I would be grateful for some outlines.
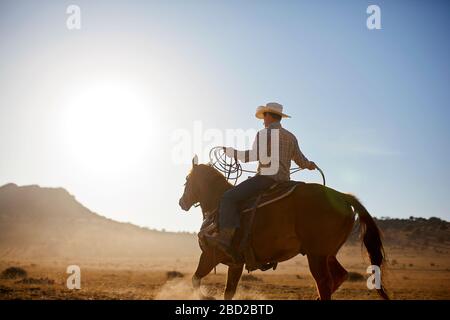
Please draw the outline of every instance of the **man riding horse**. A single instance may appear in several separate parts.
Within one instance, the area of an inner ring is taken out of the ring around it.
[[[219,216],[218,227],[219,231],[211,235],[205,235],[206,240],[210,245],[218,247],[231,257],[233,256],[231,245],[235,231],[240,225],[240,211],[239,206],[242,201],[257,195],[266,190],[276,183],[290,180],[290,173],[291,159],[301,168],[306,169],[313,170],[317,168],[314,162],[310,161],[304,156],[299,147],[296,137],[290,132],[282,127],[280,122],[282,118],[289,118],[291,117],[283,113],[283,105],[273,102],[257,108],[255,116],[259,119],[263,119],[265,128],[258,132],[255,139],[251,150],[241,151],[224,147],[224,150],[227,156],[232,157],[243,162],[258,161],[258,165],[257,174],[225,192],[221,199],[219,207]],[[270,159],[270,163],[264,163],[263,159],[267,154],[261,154],[261,150],[267,150]],[[275,137],[275,145],[271,138]],[[278,149],[273,151],[272,147]]]

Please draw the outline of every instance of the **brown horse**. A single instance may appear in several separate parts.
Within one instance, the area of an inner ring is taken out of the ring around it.
[[[307,255],[310,270],[316,282],[317,290],[321,300],[331,299],[332,295],[347,278],[349,274],[336,259],[336,254],[347,239],[355,223],[355,213],[359,216],[362,240],[368,252],[372,265],[382,266],[385,258],[379,231],[374,221],[366,209],[353,195],[341,193],[328,187],[313,183],[305,183],[298,186],[291,195],[278,201],[257,209],[253,223],[251,243],[257,260],[262,263],[279,262],[290,259],[301,253]],[[222,194],[232,186],[221,173],[208,165],[198,164],[193,162],[193,166],[186,180],[184,192],[179,202],[182,209],[188,211],[195,203],[199,203],[203,212],[211,212],[218,207]],[[219,262],[229,266],[224,299],[233,299],[243,269],[243,264],[235,264],[223,253],[210,247],[205,247],[202,252],[197,269],[192,279],[193,285],[197,291],[200,287],[200,282]],[[377,290],[384,299],[389,299],[382,286]]]

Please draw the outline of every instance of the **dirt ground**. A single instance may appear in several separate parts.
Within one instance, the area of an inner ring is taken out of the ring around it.
[[[20,267],[28,271],[27,280],[19,279],[0,279],[0,299],[198,299],[191,286],[191,276],[195,270],[198,257],[190,256],[177,258],[104,261],[87,260],[83,261],[65,261],[61,260],[49,261],[0,260],[0,271],[13,266]],[[381,276],[392,299],[450,299],[450,256],[447,250],[424,249],[387,248],[389,263]],[[309,272],[306,257],[299,256],[289,261],[278,264],[277,270],[251,272],[251,277],[244,271],[235,299],[316,299],[317,295],[314,281]],[[375,291],[366,287],[366,269],[369,264],[359,246],[348,246],[343,248],[338,256],[339,260],[348,271],[357,273],[353,281],[347,280],[334,295],[332,299],[380,299]],[[217,299],[223,299],[223,292],[226,279],[226,266],[220,265],[217,269],[217,275],[213,272],[202,281],[202,292],[211,295]],[[66,281],[69,275],[66,271],[67,266],[76,264],[81,268],[81,290],[67,290]],[[170,271],[177,271],[179,276],[172,278],[166,274]]]

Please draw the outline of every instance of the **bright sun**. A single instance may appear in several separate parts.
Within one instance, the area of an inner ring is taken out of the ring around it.
[[[103,83],[90,86],[75,95],[68,104],[64,122],[66,134],[65,140],[71,156],[88,169],[94,171],[101,171],[114,172],[126,170],[138,163],[149,149],[150,138],[155,125],[150,123],[149,113],[146,107],[146,103],[134,89],[120,83]]]

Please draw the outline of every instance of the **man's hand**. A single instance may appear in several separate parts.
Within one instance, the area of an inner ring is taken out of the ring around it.
[[[316,164],[312,161],[309,161],[307,168],[307,169],[312,170],[317,169],[317,168]]]
[[[234,148],[230,147],[223,147],[222,146],[223,150],[227,156],[231,158],[235,158],[236,159],[235,155]]]

